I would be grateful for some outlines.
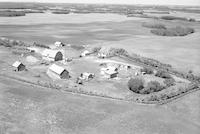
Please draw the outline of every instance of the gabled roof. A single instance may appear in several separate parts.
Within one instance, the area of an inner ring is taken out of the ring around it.
[[[56,50],[46,49],[45,49],[42,54],[42,56],[53,58],[55,58],[56,54],[61,51]]]
[[[62,67],[55,64],[54,64],[50,66],[49,69],[59,75],[62,74],[63,71],[68,71],[66,69]]]
[[[21,62],[17,61],[15,61],[12,66],[17,68],[18,67],[22,64]]]

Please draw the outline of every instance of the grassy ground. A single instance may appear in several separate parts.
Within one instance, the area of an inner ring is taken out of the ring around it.
[[[125,133],[125,134],[132,133],[138,133],[151,134],[158,133],[169,134],[167,133],[176,134],[198,134],[200,130],[199,112],[200,108],[195,105],[198,105],[200,92],[196,92],[196,94],[191,94],[189,98],[185,97],[171,104],[168,104],[164,106],[148,106],[113,100],[82,96],[74,94],[62,93],[55,90],[51,90],[32,86],[8,79],[0,77],[0,85],[1,89],[0,102],[0,115],[1,119],[0,122],[0,129],[1,133],[21,133],[38,134],[51,133],[55,134],[74,133],[84,134],[89,133],[99,134],[110,133],[118,134]]]

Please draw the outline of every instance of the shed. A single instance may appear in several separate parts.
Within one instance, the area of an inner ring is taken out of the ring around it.
[[[65,46],[65,44],[59,41],[57,41],[53,44],[57,47],[61,47]]]
[[[25,65],[23,64],[19,61],[15,61],[12,66],[14,67],[14,71],[21,71],[25,70]]]
[[[117,77],[118,71],[117,73],[117,68],[113,67],[108,67],[106,68],[101,68],[101,74],[105,76],[107,78],[113,78]]]
[[[48,49],[45,49],[42,54],[43,58],[43,59],[51,61],[58,61],[63,59],[63,55],[61,51]]]
[[[82,80],[86,80],[87,81],[94,78],[95,74],[93,73],[84,72],[83,74],[82,72],[79,78]]]
[[[86,50],[81,53],[81,57],[84,57],[90,54],[91,53],[87,50]]]
[[[52,78],[63,79],[67,79],[71,76],[69,76],[69,72],[64,68],[55,64],[54,64],[50,66],[47,71],[47,75],[51,77]]]
[[[106,78],[113,78],[117,77],[118,72],[117,71],[109,70],[104,72],[106,73],[104,74]]]

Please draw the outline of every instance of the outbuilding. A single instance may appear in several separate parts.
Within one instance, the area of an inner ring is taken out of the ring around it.
[[[48,49],[45,49],[42,54],[43,58],[43,59],[51,61],[59,61],[63,59],[63,55],[61,51]]]
[[[57,47],[61,47],[65,46],[65,44],[59,41],[57,41],[53,44]]]
[[[25,70],[25,65],[23,64],[19,61],[15,61],[12,66],[14,67],[14,71],[21,71]]]
[[[90,54],[91,53],[87,50],[86,50],[81,53],[81,57],[84,57]]]
[[[47,71],[47,75],[52,78],[55,79],[53,78],[60,79],[66,79],[70,78],[69,73],[66,69],[62,67],[55,64],[54,64],[50,66]]]
[[[105,76],[107,78],[113,78],[117,77],[118,71],[117,73],[117,68],[113,67],[108,67],[106,68],[101,68],[101,74]]]
[[[117,77],[118,72],[117,71],[109,70],[107,72],[106,70],[104,74],[106,78],[113,78]]]
[[[82,72],[79,78],[79,79],[88,81],[89,80],[93,79],[95,75],[96,74],[92,73],[84,72],[83,74]]]

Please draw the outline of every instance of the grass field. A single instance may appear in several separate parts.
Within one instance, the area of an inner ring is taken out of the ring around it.
[[[156,134],[154,133],[173,134],[196,134],[200,131],[199,112],[200,109],[194,104],[198,105],[199,101],[200,92],[197,92],[170,104],[163,106],[148,106],[120,101],[84,96],[73,94],[64,93],[54,90],[47,89],[31,86],[32,85],[23,84],[13,80],[0,77],[1,94],[0,97],[0,107],[1,111],[0,115],[1,119],[0,128],[0,132],[15,133],[43,134],[46,133],[62,134],[67,133],[77,133],[82,134],[89,133],[100,134],[112,133],[117,134],[133,132],[134,133],[141,133]],[[193,102],[191,106],[191,101]]]

